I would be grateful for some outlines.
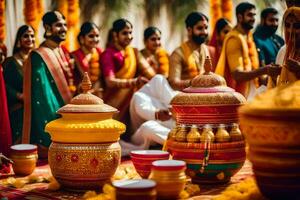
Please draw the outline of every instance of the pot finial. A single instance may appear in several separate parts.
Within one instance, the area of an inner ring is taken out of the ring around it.
[[[91,81],[90,80],[89,76],[87,72],[84,72],[84,74],[81,86],[82,89],[84,94],[85,94],[91,89],[92,85]]]
[[[205,72],[205,74],[209,74],[211,72],[212,66],[212,62],[210,57],[208,55],[205,60],[204,66]]]

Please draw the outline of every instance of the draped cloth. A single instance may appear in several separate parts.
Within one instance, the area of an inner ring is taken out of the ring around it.
[[[283,18],[284,23],[285,22],[288,16],[293,15],[294,22],[291,25],[291,27],[294,27],[289,35],[288,36],[286,32],[286,43],[287,41],[286,47],[286,51],[284,56],[283,65],[279,79],[278,84],[279,85],[281,85],[294,82],[298,80],[293,72],[289,71],[285,65],[285,62],[290,58],[292,58],[298,61],[299,61],[299,56],[297,59],[296,52],[296,34],[298,34],[296,29],[294,26],[297,22],[299,25],[300,17],[300,8],[298,7],[291,7],[285,11]]]
[[[181,44],[181,48],[184,56],[184,59],[187,64],[189,77],[192,78],[200,74],[204,73],[204,62],[207,55],[209,55],[206,45],[202,44],[201,46],[200,44],[199,55],[197,56],[194,55],[194,51],[189,47],[187,42],[185,42]]]
[[[213,63],[215,63],[215,65],[218,61],[221,53],[222,47],[223,46],[218,45],[218,36],[217,29],[215,26],[215,28],[212,35],[210,40],[208,44],[210,46],[215,48],[215,53]],[[215,67],[217,66],[213,65],[213,67],[212,71],[215,71]]]
[[[0,110],[0,152],[4,154],[4,155],[8,155],[10,146],[11,146],[12,142],[12,136],[9,118],[7,103],[7,99],[6,94],[5,84],[2,71],[2,66],[0,65]]]
[[[133,79],[136,75],[137,69],[137,65],[136,54],[134,48],[130,47],[126,47],[124,56],[121,51],[117,50],[114,46],[110,45],[101,55],[100,61],[104,77],[112,76],[118,79]],[[129,106],[131,98],[136,88],[110,88],[106,87],[104,91],[104,102],[118,109],[119,111],[118,115],[114,117],[118,120],[120,120],[123,122],[128,121],[129,117]]]
[[[224,77],[226,81],[228,86],[234,89],[242,94],[247,98],[250,87],[250,81],[241,82],[237,83],[230,73],[234,72],[235,70],[246,71],[251,71],[255,69],[258,69],[259,65],[259,61],[258,56],[253,38],[251,32],[247,35],[239,30],[236,26],[235,28],[226,35],[221,53],[215,72],[216,73]],[[228,48],[230,50],[228,53]]]
[[[49,146],[51,142],[49,134],[44,131],[45,125],[51,121],[58,118],[56,111],[71,100],[71,94],[60,62],[57,56],[53,50],[47,47],[42,46],[32,52],[31,53],[25,65],[24,82],[24,111],[23,134],[22,143],[31,143],[38,144],[45,147]]]
[[[3,73],[6,85],[6,89],[8,104],[9,114],[12,132],[13,141],[13,145],[21,142],[22,135],[23,119],[23,114],[24,108],[23,101],[17,98],[17,95],[23,93],[23,67],[17,60],[13,55],[12,57],[8,57],[5,61],[3,65]]]
[[[155,120],[155,112],[160,109],[167,110],[169,109],[171,99],[179,92],[173,90],[164,76],[158,74],[153,77],[148,83],[144,85],[141,89],[134,93],[133,97],[130,104],[130,112],[132,127],[133,131],[135,132],[131,138],[131,144],[120,140],[120,144],[122,148],[122,154],[127,155],[133,150],[144,149],[148,149],[150,145],[154,144],[158,144],[163,145],[167,138],[169,132],[175,125],[175,120],[171,119],[166,121]]]
[[[75,71],[77,72],[75,75],[75,84],[78,85],[81,81],[84,74],[84,72],[86,72],[90,73],[91,67],[89,62],[86,58],[86,56],[82,48],[80,48],[71,53],[72,57],[75,61],[76,69]],[[102,52],[103,51],[99,48],[96,48],[96,50],[99,56],[99,58]],[[100,76],[99,76],[100,79],[102,77]],[[99,64],[100,65],[100,61]],[[100,66],[98,67],[100,68]],[[101,73],[99,74],[101,75]]]

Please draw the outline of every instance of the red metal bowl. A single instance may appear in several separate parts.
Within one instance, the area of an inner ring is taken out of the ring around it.
[[[169,158],[169,154],[167,151],[155,150],[136,150],[138,151],[133,151],[130,153],[132,161],[134,165],[136,170],[142,178],[148,178],[148,177],[150,174],[151,170],[152,162],[158,160],[168,160]]]

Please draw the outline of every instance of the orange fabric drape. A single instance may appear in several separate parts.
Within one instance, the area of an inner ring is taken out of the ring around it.
[[[68,30],[67,34],[67,38],[65,42],[62,44],[70,51],[74,51],[74,50],[79,48],[79,45],[77,41],[77,36],[79,32],[80,16],[79,0],[58,0],[58,9],[66,18]]]
[[[25,18],[25,23],[31,26],[35,31],[35,35],[36,41],[35,41],[37,45],[39,44],[38,37],[38,33],[40,22],[44,13],[43,2],[42,0],[24,0],[24,7],[23,11]]]
[[[5,0],[0,0],[0,43],[3,43],[5,38]]]

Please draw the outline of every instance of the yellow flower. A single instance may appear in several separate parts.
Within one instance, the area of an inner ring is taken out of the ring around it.
[[[180,192],[179,198],[182,199],[186,199],[190,197],[189,193],[186,191],[184,190]]]
[[[85,193],[83,197],[85,199],[91,198],[97,196],[97,193],[94,191],[89,191],[85,192]]]
[[[200,189],[199,185],[195,184],[187,183],[184,190],[191,196],[194,196],[200,193]]]
[[[216,200],[265,200],[265,199],[261,194],[253,178],[249,178],[240,183],[231,185],[225,189],[222,193],[215,198],[213,199]]]
[[[21,188],[25,186],[26,182],[27,181],[20,179],[18,179],[15,181],[16,182],[11,185],[14,186],[16,188]]]
[[[55,191],[59,189],[60,187],[60,185],[53,176],[49,178],[50,184],[49,182],[48,189],[48,190]]]

